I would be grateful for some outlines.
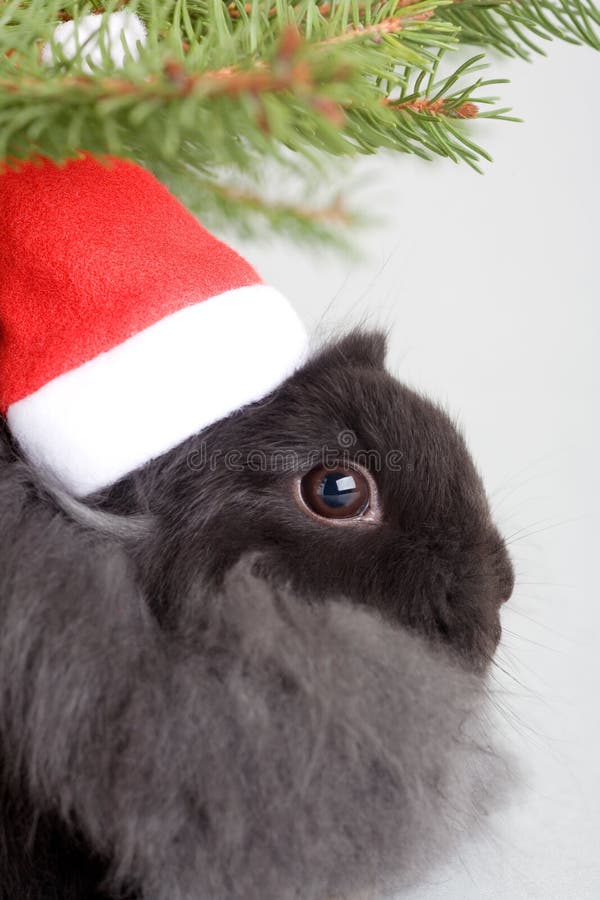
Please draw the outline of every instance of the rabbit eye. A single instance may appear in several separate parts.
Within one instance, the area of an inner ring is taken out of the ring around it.
[[[300,495],[303,502],[310,511],[321,518],[338,520],[362,517],[369,509],[371,498],[371,484],[366,475],[357,468],[318,466],[303,477],[300,483]]]

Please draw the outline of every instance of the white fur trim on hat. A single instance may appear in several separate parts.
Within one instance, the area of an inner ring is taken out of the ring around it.
[[[258,284],[234,289],[175,312],[104,353],[43,385],[39,390],[8,407],[7,419],[11,430],[30,459],[78,496],[89,494],[113,482],[239,408],[264,396],[281,383],[306,357],[307,335],[295,311],[284,297],[272,287]]]

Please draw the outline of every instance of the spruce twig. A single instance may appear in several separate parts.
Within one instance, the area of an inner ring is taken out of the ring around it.
[[[70,0],[0,0],[0,160],[10,163],[39,153],[61,161],[83,150],[99,155],[106,153],[137,159],[169,178],[195,208],[249,223],[262,220],[276,227],[321,238],[324,230],[355,221],[337,206],[314,207],[287,201],[274,204],[261,187],[265,166],[277,179],[286,170],[307,184],[315,169],[329,173],[327,159],[388,149],[423,156],[442,156],[477,167],[489,156],[473,139],[479,118],[512,119],[487,90],[504,79],[482,77],[482,54],[452,68],[452,49],[462,42],[489,46],[524,57],[555,36],[600,48],[600,13],[590,0],[273,0],[109,0],[105,3]],[[101,67],[84,67],[86,45],[70,60],[55,45],[53,66],[43,64],[40,51],[58,23],[90,13],[112,12],[125,7],[142,18],[149,36],[137,59],[128,58],[120,70],[112,69],[108,53]]]

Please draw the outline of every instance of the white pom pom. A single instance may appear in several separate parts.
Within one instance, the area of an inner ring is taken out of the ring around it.
[[[82,70],[89,73],[93,72],[91,64],[101,68],[103,64],[103,52],[108,53],[113,63],[118,67],[122,67],[126,57],[126,52],[122,42],[125,42],[130,56],[136,60],[139,55],[138,42],[143,46],[146,41],[146,28],[137,15],[127,10],[123,10],[107,15],[92,14],[62,23],[55,28],[53,35],[53,45],[60,48],[63,57],[74,59],[81,50]],[[42,52],[43,63],[52,64],[60,60],[60,56],[54,52],[52,43],[45,43]]]

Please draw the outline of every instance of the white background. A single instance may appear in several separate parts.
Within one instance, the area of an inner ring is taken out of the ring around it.
[[[332,254],[319,256],[284,243],[274,247],[237,243],[268,281],[285,291],[317,337],[365,319],[391,329],[390,368],[402,378],[441,399],[460,420],[489,489],[499,522],[509,536],[518,574],[518,587],[504,615],[505,638],[497,659],[509,674],[493,673],[493,691],[501,711],[501,730],[525,769],[524,784],[508,810],[495,817],[489,837],[465,847],[460,859],[410,896],[410,900],[599,900],[600,888],[600,593],[598,589],[600,450],[597,396],[600,388],[596,346],[600,338],[597,283],[600,189],[596,166],[600,156],[600,56],[586,49],[552,44],[548,59],[536,58],[533,65],[499,59],[493,71],[511,76],[512,84],[498,88],[507,104],[526,120],[524,124],[480,123],[478,135],[496,159],[483,177],[445,160],[429,164],[402,155],[372,160],[360,167],[361,198],[388,223],[359,238],[365,257],[357,261]]]

